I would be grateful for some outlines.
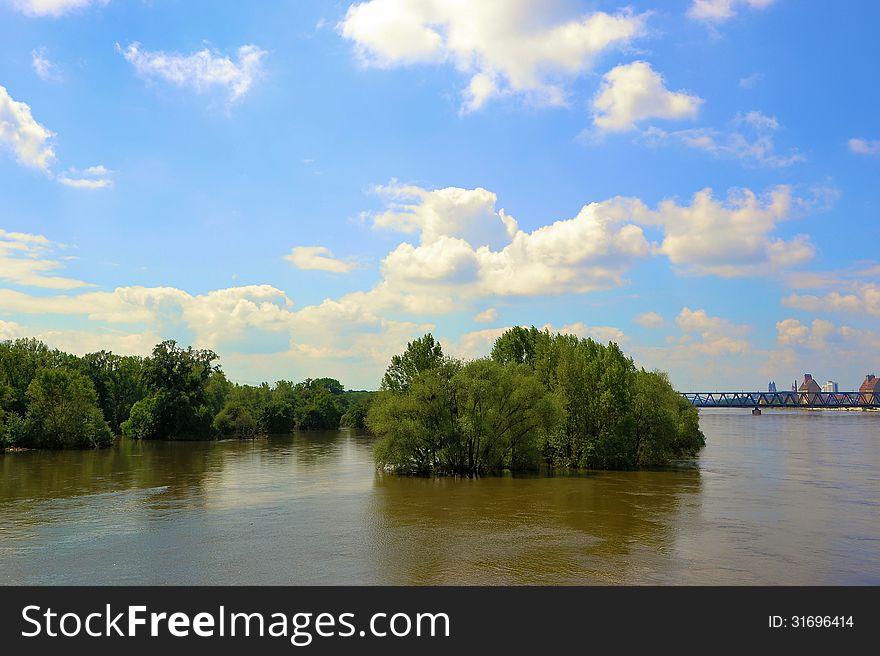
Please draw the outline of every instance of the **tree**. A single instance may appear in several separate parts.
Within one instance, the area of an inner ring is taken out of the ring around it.
[[[409,343],[403,354],[393,356],[391,362],[384,375],[381,385],[381,389],[396,392],[405,391],[417,375],[439,365],[443,360],[442,346],[429,333]]]
[[[425,351],[423,343],[410,343],[406,353],[393,359],[382,388],[367,415],[367,425],[379,437],[374,450],[379,465],[401,473],[475,475],[507,469],[520,470],[544,465],[566,468],[628,469],[666,465],[672,459],[694,457],[704,443],[696,411],[675,391],[664,374],[640,371],[615,342],[605,345],[573,335],[516,327],[496,339],[491,358],[465,363],[441,357],[429,366],[412,366]]]
[[[418,374],[403,392],[384,391],[380,393],[368,414],[367,423],[377,436],[376,453],[378,464],[403,473],[430,474],[449,474],[473,476],[509,469],[518,470],[538,468],[540,461],[539,444],[544,434],[556,421],[558,407],[526,366],[512,363],[504,365],[488,359],[465,363],[446,358],[441,364]]]
[[[125,435],[140,439],[208,439],[213,437],[213,419],[222,408],[229,385],[214,361],[219,357],[213,351],[179,347],[172,339],[158,344],[144,364],[143,378],[150,395],[136,404],[131,411],[132,417],[121,425]]]
[[[215,418],[213,423],[216,431],[221,435],[242,438],[253,438],[259,431],[257,422],[250,409],[245,403],[239,402],[228,402]]]
[[[25,436],[21,446],[50,448],[89,447],[107,446],[113,442],[113,435],[97,403],[97,395],[91,382],[86,376],[75,371],[61,368],[46,368],[40,370],[30,384],[26,393],[28,408],[25,420]]]
[[[142,378],[143,358],[131,356],[120,356],[104,350],[87,354],[82,358],[82,367],[93,383],[98,396],[98,403],[102,410],[106,420],[116,434],[121,432],[121,424],[129,418],[132,406],[146,394],[144,382]]]

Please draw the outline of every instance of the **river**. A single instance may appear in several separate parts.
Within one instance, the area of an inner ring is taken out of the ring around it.
[[[473,480],[402,478],[378,474],[373,467],[370,438],[350,431],[296,434],[248,441],[123,443],[101,451],[25,452],[0,455],[0,584],[880,584],[880,413],[825,411],[768,411],[756,418],[745,410],[701,410],[707,445],[695,466],[648,472],[601,472],[572,476],[511,476]]]

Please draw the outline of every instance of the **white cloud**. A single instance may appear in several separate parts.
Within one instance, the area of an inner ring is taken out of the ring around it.
[[[10,340],[18,338],[26,335],[26,331],[25,327],[15,322],[0,320],[0,341]]]
[[[348,273],[357,266],[354,262],[342,260],[333,257],[332,253],[328,248],[320,246],[314,246],[308,247],[302,246],[293,248],[290,254],[283,258],[292,263],[298,268],[306,270],[318,270],[339,273]]]
[[[868,140],[857,138],[853,138],[848,141],[848,143],[850,150],[855,153],[865,155],[873,155],[880,154],[880,140]]]
[[[727,156],[736,158],[746,163],[773,168],[782,168],[806,160],[805,156],[796,148],[792,148],[785,154],[777,153],[773,133],[780,129],[780,125],[775,117],[766,116],[757,110],[735,116],[728,127],[721,130],[710,128],[695,128],[668,132],[652,126],[642,132],[642,138],[648,145],[656,146],[673,140],[686,146],[708,152],[717,157]]]
[[[672,200],[661,202],[657,210],[650,210],[638,199],[619,199],[615,200],[637,223],[662,226],[664,238],[658,250],[685,272],[732,277],[767,274],[804,263],[813,257],[814,249],[807,235],[798,235],[788,240],[772,236],[777,224],[791,217],[795,206],[806,206],[808,201],[793,198],[790,187],[780,186],[761,197],[747,189],[731,191],[726,202],[717,201],[708,188],[696,193],[688,205],[680,205]]]
[[[61,69],[48,58],[48,51],[46,47],[41,47],[32,51],[32,66],[35,72],[41,79],[49,81],[59,80],[61,77]]]
[[[546,104],[563,104],[566,100],[565,81],[590,70],[597,55],[611,48],[623,46],[645,33],[646,14],[636,15],[626,11],[614,15],[598,12],[578,17],[563,17],[565,4],[556,0],[483,0],[478,3],[465,3],[455,0],[369,0],[351,5],[338,27],[343,37],[353,42],[360,60],[367,66],[388,67],[405,65],[450,63],[472,79],[465,90],[462,111],[475,111],[491,99],[507,94],[520,94],[534,102]]]
[[[652,311],[648,311],[640,314],[634,318],[634,322],[639,325],[648,328],[654,328],[662,326],[664,324],[664,320],[663,316],[656,312]]]
[[[751,345],[745,337],[752,330],[751,326],[736,324],[725,318],[710,316],[704,309],[694,310],[684,307],[674,320],[683,334],[678,337],[678,344],[672,348],[681,356],[687,354],[695,358],[704,355],[715,357],[727,355],[741,355],[751,350]]]
[[[50,163],[56,158],[51,143],[54,134],[35,120],[32,115],[30,107],[25,103],[16,101],[11,97],[6,88],[0,85],[0,142],[14,153],[20,164],[49,173]]]
[[[821,319],[813,319],[809,325],[805,324],[797,319],[789,318],[776,323],[777,333],[777,343],[783,347],[803,347],[816,351],[826,351],[847,352],[851,355],[865,349],[871,349],[876,343],[876,335],[873,331],[855,329],[845,325],[837,326],[833,322]]]
[[[493,322],[497,320],[497,312],[495,308],[489,308],[474,316],[473,319],[475,322],[482,323],[489,323]]]
[[[523,231],[503,209],[495,210],[495,194],[482,189],[449,188],[430,191],[406,186],[407,193],[415,202],[402,207],[392,203],[392,209],[371,216],[374,225],[420,235],[420,246],[403,242],[382,260],[383,292],[392,298],[431,297],[428,308],[448,307],[452,300],[490,295],[530,295],[593,291],[622,285],[624,273],[634,261],[649,254],[650,248],[641,228],[627,221],[616,209],[597,202],[584,206],[574,218],[555,222],[530,232]],[[494,242],[500,245],[494,248],[487,245]]]
[[[739,8],[745,6],[752,9],[763,9],[773,4],[776,0],[693,0],[687,13],[689,17],[698,20],[716,23],[727,21],[735,16]]]
[[[101,189],[111,187],[113,183],[111,176],[113,172],[102,165],[97,165],[82,169],[71,168],[58,176],[57,180],[62,184],[69,187],[79,189]]]
[[[60,247],[41,235],[0,230],[0,280],[19,285],[55,289],[73,289],[88,286],[85,282],[69,278],[51,275],[52,272],[61,267],[61,261],[51,258],[51,252]]]
[[[109,0],[12,0],[12,6],[22,13],[35,17],[43,17],[47,16],[56,18],[76,10],[83,9],[93,4],[104,5],[108,4]]]
[[[558,329],[554,329],[552,325],[548,324],[542,327],[548,329],[551,333],[556,332],[567,334],[572,334],[584,339],[589,338],[600,343],[614,342],[620,344],[627,342],[629,338],[621,329],[611,326],[589,326],[582,322],[576,322],[574,323],[565,325]]]
[[[413,185],[402,185],[393,180],[389,185],[376,187],[375,191],[385,200],[388,210],[370,216],[373,226],[410,234],[419,233],[423,244],[428,244],[449,237],[462,239],[473,246],[489,246],[496,247],[508,241],[518,230],[517,222],[502,210],[495,211],[497,195],[482,188],[468,189],[449,187],[430,191]]]
[[[647,62],[637,61],[630,64],[620,65],[612,69],[604,75],[602,85],[591,103],[594,111],[593,121],[596,128],[606,131],[625,131],[635,129],[637,122],[652,118],[669,119],[691,119],[696,117],[703,99],[682,91],[672,92],[665,87],[663,77],[654,71]]]
[[[238,48],[235,61],[219,52],[206,49],[187,55],[178,53],[142,50],[140,43],[135,42],[124,48],[117,44],[117,49],[139,74],[146,78],[159,78],[181,87],[190,88],[200,93],[217,86],[226,90],[230,103],[239,100],[250,90],[253,84],[262,74],[262,61],[267,52],[254,45],[244,45]]]
[[[783,305],[790,307],[813,312],[839,312],[880,316],[880,285],[867,282],[856,282],[851,284],[854,288],[852,293],[831,292],[822,296],[793,294],[782,299]]]

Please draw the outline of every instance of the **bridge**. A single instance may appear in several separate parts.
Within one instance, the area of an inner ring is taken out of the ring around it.
[[[843,408],[880,409],[880,394],[857,392],[821,392],[799,391],[765,392],[744,392],[682,392],[681,395],[692,405],[699,408],[750,408],[757,411],[753,414],[760,414],[760,409],[783,408],[817,409],[826,408]]]

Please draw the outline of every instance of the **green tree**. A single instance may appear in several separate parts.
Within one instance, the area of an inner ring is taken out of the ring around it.
[[[447,358],[440,364],[417,375],[403,392],[386,391],[380,393],[368,413],[367,424],[379,438],[376,444],[376,457],[379,465],[404,473],[429,474],[449,474],[474,476],[506,469],[520,470],[538,468],[540,461],[539,444],[558,419],[558,406],[527,367],[513,363],[504,365],[488,359],[466,363]]]
[[[393,356],[391,362],[384,375],[380,389],[395,392],[405,391],[417,375],[438,366],[443,360],[443,353],[440,343],[436,342],[432,334],[428,333],[422,337],[410,342],[403,354]]]
[[[48,448],[93,447],[107,446],[113,442],[113,435],[97,403],[97,395],[90,380],[80,372],[59,368],[46,368],[40,370],[30,384],[26,393],[28,408],[25,420],[25,435],[20,446]]]
[[[664,374],[640,371],[616,343],[600,344],[592,340],[519,326],[498,337],[489,359],[465,363],[441,357],[429,367],[405,367],[425,351],[422,344],[410,343],[407,353],[393,360],[382,389],[367,415],[367,425],[379,437],[374,451],[379,465],[402,473],[475,475],[507,469],[519,470],[536,467],[541,463],[562,468],[628,469],[666,465],[673,459],[694,457],[704,443],[696,411],[673,388]]]
[[[242,438],[253,438],[259,431],[259,427],[250,407],[244,403],[238,402],[228,402],[214,419],[214,428],[221,435]]]
[[[218,356],[213,351],[179,347],[172,339],[158,344],[144,364],[143,378],[150,395],[136,404],[131,411],[131,418],[122,424],[123,434],[140,439],[208,439],[213,437],[213,419],[222,408],[229,386],[225,378],[214,363]]]
[[[120,356],[103,350],[98,352],[86,354],[82,360],[82,367],[93,383],[98,396],[98,403],[104,413],[104,417],[115,433],[121,433],[121,424],[129,418],[132,406],[147,394],[142,376],[143,358],[131,356]]]

